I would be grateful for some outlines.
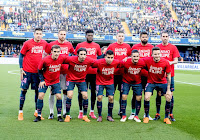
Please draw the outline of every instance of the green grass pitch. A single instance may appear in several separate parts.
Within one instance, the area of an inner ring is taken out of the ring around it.
[[[35,109],[34,106],[34,91],[28,90],[24,108],[24,121],[18,121],[17,119],[19,103],[20,87],[19,89],[20,81],[19,70],[18,65],[0,65],[0,106],[0,139],[47,139],[146,139],[150,140],[163,139],[172,139],[181,140],[200,139],[200,109],[199,105],[200,97],[200,71],[176,71],[175,81],[175,89],[174,96],[175,100],[174,115],[177,121],[172,123],[172,125],[167,125],[163,123],[165,99],[162,96],[161,116],[161,120],[157,121],[150,121],[149,124],[138,123],[129,120],[122,124],[118,115],[117,116],[119,105],[118,101],[119,97],[118,91],[115,96],[113,115],[115,122],[109,122],[106,120],[108,99],[104,96],[103,100],[103,122],[99,123],[95,120],[91,120],[90,124],[77,119],[78,114],[77,91],[75,89],[71,111],[71,115],[73,118],[70,123],[63,123],[57,122],[56,118],[53,120],[48,120],[47,118],[49,114],[49,108],[48,103],[49,91],[47,91],[44,101],[43,116],[46,120],[36,123],[32,122],[35,117],[33,115]],[[156,112],[155,101],[156,95],[151,96],[150,116],[153,118]],[[131,96],[129,93],[127,111],[127,116],[129,116],[131,111],[131,106],[130,102]],[[143,106],[143,100],[139,118],[143,118],[144,111]],[[95,106],[95,113],[97,116],[97,111]],[[56,113],[56,107],[54,112]]]

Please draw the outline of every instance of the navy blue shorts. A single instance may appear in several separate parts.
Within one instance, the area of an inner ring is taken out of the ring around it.
[[[106,94],[107,98],[109,96],[114,96],[114,90],[115,92],[114,85],[114,84],[110,85],[96,85],[96,90],[97,96],[102,95],[103,95],[104,87],[106,90]]]
[[[147,83],[145,90],[145,92],[151,92],[153,95],[153,91],[154,89],[158,91],[161,91],[161,95],[162,95],[166,94],[167,88],[167,84],[155,84]]]
[[[141,76],[141,82],[142,80],[141,85],[142,83],[142,88],[145,89],[147,82],[147,77],[143,76]]]
[[[171,82],[170,89],[172,93],[175,89],[174,82],[174,77],[171,77]]]
[[[37,90],[38,88],[38,86],[40,82],[38,73],[30,73],[25,71],[23,71],[27,74],[23,76],[23,80],[21,82],[21,86],[20,87],[25,90],[29,89],[29,85],[31,84],[31,89],[33,90]]]
[[[50,89],[51,87],[52,95],[58,94],[61,94],[61,90],[60,83],[55,83],[57,84],[49,85]],[[47,93],[46,92],[46,91],[48,88],[48,86],[44,86],[43,88],[39,88],[39,92]]]
[[[123,82],[121,87],[122,91],[122,94],[128,95],[130,90],[130,87],[132,87],[133,93],[134,94],[137,96],[141,96],[142,94],[142,84],[130,84]]]
[[[87,92],[87,86],[86,82],[73,82],[67,81],[66,85],[67,83],[67,91],[73,91],[76,84],[77,88],[78,86],[78,91],[83,92],[83,91]]]

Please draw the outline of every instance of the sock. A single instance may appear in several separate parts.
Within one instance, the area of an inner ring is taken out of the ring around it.
[[[35,90],[35,108],[37,111],[37,105],[38,93],[39,93],[38,90],[39,89]]]
[[[126,116],[126,112],[127,100],[122,100],[121,103],[121,107],[122,115],[125,116]]]
[[[173,114],[173,110],[174,102],[174,97],[172,95],[171,103],[170,114]]]
[[[69,99],[67,96],[66,103],[66,115],[70,115],[71,100],[73,99]]]
[[[62,100],[57,100],[56,106],[57,108],[57,113],[60,117],[61,114],[62,106]]]
[[[93,90],[91,86],[91,110],[94,110],[94,108],[96,100],[96,93],[94,89]],[[96,85],[95,84],[95,86],[96,86]]]
[[[94,110],[90,110],[90,112],[94,112]]]
[[[88,103],[88,99],[83,99],[83,115],[87,115]]]
[[[108,106],[108,116],[111,116],[112,117],[113,104],[114,103],[110,103],[109,101]]]
[[[160,114],[160,110],[161,102],[161,96],[158,96],[157,94],[156,101],[156,105],[157,113]]]
[[[78,94],[78,98],[79,106],[79,110],[83,110],[82,105],[83,104],[82,101],[83,100],[82,95],[79,91]]]
[[[50,93],[49,98],[49,102],[50,114],[52,114],[50,113],[54,114],[54,98],[55,100],[54,96],[56,95],[51,95]]]
[[[150,105],[150,101],[144,101],[144,105],[145,113],[146,117],[149,117],[149,111]]]
[[[165,118],[168,118],[168,116],[170,112],[170,108],[171,104],[170,106],[171,102],[166,101],[165,110]]]
[[[101,114],[102,112],[102,100],[101,102],[97,101],[97,105],[98,115],[101,116],[103,115]]]
[[[120,113],[122,111],[121,108],[122,103],[121,105],[122,99],[122,92],[120,90],[120,95],[119,102],[120,108],[119,109]]]
[[[25,96],[27,91],[21,91],[20,98],[20,103],[19,110],[23,110],[23,108],[25,100]]]
[[[139,116],[138,115],[140,111],[141,105],[141,101],[137,101],[136,99],[136,112],[135,116]]]
[[[23,113],[23,110],[19,110],[19,113]]]
[[[41,114],[43,106],[43,100],[38,99],[37,102],[37,106],[38,116],[41,116]]]
[[[63,115],[67,114],[66,113],[66,105],[67,95],[63,94]]]
[[[136,95],[133,94],[132,99],[132,112],[130,113],[135,114],[135,109],[136,111],[135,107],[136,109]]]

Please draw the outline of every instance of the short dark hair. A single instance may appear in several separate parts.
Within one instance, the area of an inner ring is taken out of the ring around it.
[[[124,34],[124,31],[120,30],[120,32],[119,30],[117,34],[122,33]]]
[[[51,49],[51,50],[56,49],[60,49],[60,46],[58,45],[53,45]]]
[[[161,50],[160,49],[159,47],[153,47],[152,50],[152,54],[153,52],[153,51],[157,50]]]
[[[94,31],[91,29],[87,30],[86,30],[85,34],[87,35],[89,33],[93,33],[94,35]]]
[[[34,33],[37,31],[42,31],[42,28],[38,27],[39,28],[35,28]]]
[[[107,50],[106,53],[106,55],[114,55],[114,52],[111,50]]]
[[[85,51],[87,55],[87,51],[86,48],[79,48],[77,52],[78,55],[80,52],[81,51]]]
[[[133,52],[131,53],[139,53],[139,51],[135,49],[131,51]]]
[[[148,37],[148,33],[144,31],[140,33],[140,37],[143,35],[147,35]]]
[[[167,33],[165,34],[169,34],[168,31],[164,30],[165,31],[162,31],[160,35],[162,36],[162,34]]]
[[[61,31],[65,31],[66,33],[66,29],[61,29],[57,32],[60,33]]]

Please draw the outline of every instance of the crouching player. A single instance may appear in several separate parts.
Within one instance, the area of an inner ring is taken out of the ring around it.
[[[144,60],[146,64],[146,66],[148,70],[148,79],[145,91],[145,96],[144,107],[146,116],[143,121],[144,123],[148,123],[149,121],[149,116],[150,98],[152,94],[154,89],[155,89],[162,92],[160,93],[165,96],[166,100],[165,111],[165,117],[164,122],[167,124],[171,124],[171,122],[168,117],[170,110],[171,93],[170,89],[171,79],[171,68],[169,63],[167,59],[161,58],[161,53],[160,48],[156,47],[155,46],[152,50],[152,57],[146,58]],[[166,76],[167,74],[167,78],[166,80]]]
[[[112,50],[108,50],[105,54],[105,58],[101,59],[96,61],[92,67],[96,67],[97,69],[96,87],[97,97],[97,106],[98,114],[99,116],[97,120],[98,122],[102,122],[102,102],[104,87],[106,90],[106,95],[108,98],[108,113],[107,120],[111,122],[114,122],[114,120],[112,117],[113,103],[114,97],[113,99],[115,89],[114,88],[114,72],[115,70],[118,66],[119,65],[119,61],[118,60],[114,60],[114,53]]]
[[[121,105],[122,117],[120,121],[123,122],[125,122],[127,118],[126,115],[127,98],[130,88],[131,86],[134,94],[136,95],[136,113],[134,117],[134,120],[137,122],[141,122],[141,121],[138,117],[139,112],[141,107],[142,91],[142,87],[141,80],[140,72],[142,71],[145,66],[145,62],[141,59],[139,59],[139,51],[137,50],[132,50],[132,54],[130,59],[129,57],[126,62],[122,61],[121,64],[121,68],[123,68],[123,80],[122,78],[123,83],[121,89],[122,87],[122,98]]]
[[[48,86],[50,86],[52,91],[52,94],[55,94],[57,99],[57,104],[56,102],[58,120],[59,122],[63,122],[64,121],[61,116],[62,104],[61,90],[60,85],[60,81],[59,76],[60,78],[60,72],[61,64],[65,62],[66,61],[66,57],[62,55],[60,55],[60,46],[56,45],[53,45],[51,49],[51,55],[48,56],[44,58],[41,62],[38,67],[40,81],[39,88],[39,94],[37,102],[37,106],[38,116],[34,121],[35,122],[37,122],[41,120],[41,114],[43,106],[43,99],[48,88]]]
[[[91,66],[94,64],[95,60],[91,58],[86,56],[87,52],[88,51],[84,48],[79,48],[77,52],[77,55],[79,56],[72,56],[67,59],[67,63],[69,64],[69,70],[66,78],[67,80],[67,90],[66,109],[66,113],[65,122],[70,122],[70,114],[71,102],[75,85],[78,87],[78,91],[80,91],[82,95],[83,101],[82,99],[83,109],[83,117],[82,119],[87,122],[91,122],[90,121],[87,116],[88,103],[87,86],[85,81],[88,69]]]

